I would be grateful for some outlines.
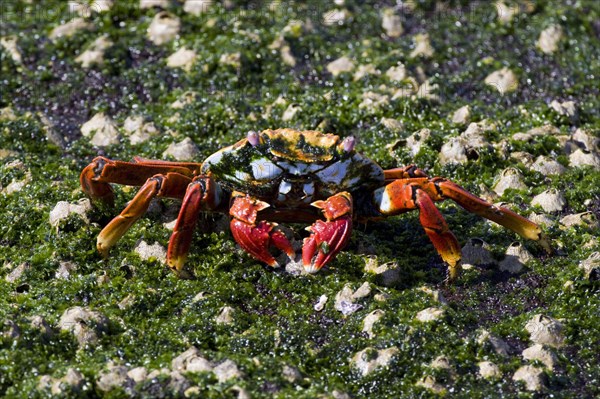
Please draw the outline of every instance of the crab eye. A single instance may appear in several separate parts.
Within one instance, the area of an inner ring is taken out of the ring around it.
[[[343,151],[348,152],[349,152],[353,151],[357,141],[355,137],[353,136],[349,136],[344,139],[340,145]]]
[[[249,131],[247,134],[247,139],[248,141],[253,147],[259,144],[260,142],[260,138],[258,132],[254,131]]]

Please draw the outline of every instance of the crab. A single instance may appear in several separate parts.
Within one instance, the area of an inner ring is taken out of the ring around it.
[[[528,239],[537,240],[550,252],[550,247],[539,226],[509,209],[491,204],[470,193],[458,185],[442,177],[429,177],[414,165],[386,170],[370,159],[355,151],[356,140],[352,136],[342,139],[337,135],[318,132],[278,129],[259,132],[252,131],[235,144],[217,151],[201,163],[152,160],[135,157],[133,163],[97,157],[82,171],[80,182],[85,193],[94,200],[114,204],[114,195],[110,183],[142,187],[122,212],[106,225],[97,237],[97,249],[106,257],[110,249],[145,212],[154,198],[174,198],[183,200],[169,243],[166,264],[180,277],[194,277],[184,266],[191,245],[193,232],[201,212],[227,212],[231,218],[230,227],[233,237],[240,247],[256,259],[270,266],[278,266],[275,254],[283,252],[294,262],[296,254],[290,239],[278,223],[308,223],[309,236],[303,239],[301,258],[304,271],[313,273],[330,263],[349,241],[354,221],[363,222],[418,210],[420,222],[437,252],[448,267],[448,280],[454,280],[460,273],[461,247],[434,202],[451,199],[467,210],[497,223]]]

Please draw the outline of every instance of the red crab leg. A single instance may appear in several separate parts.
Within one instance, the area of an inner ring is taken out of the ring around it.
[[[94,200],[98,200],[112,205],[114,201],[114,195],[112,189],[108,183],[114,183],[126,185],[140,186],[144,184],[148,178],[158,174],[164,174],[172,172],[191,177],[199,173],[200,164],[196,164],[145,160],[141,158],[135,158],[136,162],[130,162],[116,161],[103,157],[96,157],[82,172],[80,176],[80,182],[83,190],[88,196]]]
[[[277,225],[274,223],[262,220],[256,223],[258,212],[270,206],[267,203],[243,194],[237,192],[233,194],[233,202],[229,212],[232,217],[230,225],[231,230],[235,240],[243,249],[255,258],[262,262],[274,267],[278,265],[276,260],[269,251],[269,247],[272,245],[286,253],[290,259],[294,258],[295,254],[291,244],[282,232],[274,229]]]
[[[132,200],[123,211],[106,225],[97,237],[97,246],[98,250],[103,256],[107,256],[108,252],[133,224],[137,220],[146,212],[152,199],[156,197],[182,198],[184,192],[184,188],[192,181],[189,177],[176,173],[168,173],[165,175],[160,174],[147,179],[146,183],[142,186]]]
[[[199,214],[202,210],[214,210],[220,204],[221,198],[221,191],[219,187],[213,180],[206,176],[200,176],[195,178],[187,187],[176,223],[172,234],[170,238],[167,254],[167,265],[179,276],[185,278],[193,277],[183,269],[191,243],[192,239],[192,234],[197,222]]]
[[[334,259],[337,254],[347,243],[351,235],[353,206],[351,194],[343,192],[330,197],[324,201],[316,201],[312,205],[321,209],[327,221],[318,220],[311,226],[306,229],[312,233],[309,237],[304,239],[302,255],[304,270],[310,273],[315,273],[330,261]]]

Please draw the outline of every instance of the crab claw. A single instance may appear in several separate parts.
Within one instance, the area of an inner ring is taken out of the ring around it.
[[[306,229],[312,233],[308,238],[304,238],[302,254],[303,266],[306,272],[311,273],[315,273],[330,261],[334,259],[338,252],[344,248],[348,241],[351,235],[352,225],[352,199],[349,193],[344,192],[335,195],[329,198],[325,201],[318,201],[312,204],[312,205],[321,209],[327,221],[318,220],[311,226]]]
[[[294,258],[295,254],[291,244],[284,234],[281,231],[273,230],[276,225],[265,221],[261,221],[254,226],[237,219],[232,219],[230,227],[235,240],[242,248],[256,259],[273,267],[278,266],[278,263],[269,251],[269,247],[272,245],[286,253],[290,259]]]

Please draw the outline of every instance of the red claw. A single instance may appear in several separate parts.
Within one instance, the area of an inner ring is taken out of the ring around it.
[[[314,273],[321,269],[324,265],[334,259],[338,252],[344,248],[348,241],[351,235],[352,225],[352,198],[348,192],[342,192],[331,197],[324,201],[316,201],[312,205],[321,209],[327,221],[323,221],[319,220],[306,229],[312,233],[308,238],[304,239],[302,255],[304,270],[310,273]]]
[[[344,248],[348,241],[351,235],[352,223],[352,218],[348,215],[336,220],[325,222],[320,220],[307,229],[313,233],[309,237],[304,239],[302,255],[304,270],[309,273],[314,273],[321,269],[324,265],[334,259],[338,252]]]
[[[235,240],[241,247],[256,259],[273,267],[278,266],[278,263],[269,251],[270,244],[281,250],[285,251],[288,256],[293,259],[295,254],[290,243],[283,233],[279,231],[272,231],[275,225],[265,221],[261,221],[255,226],[246,223],[237,219],[232,219],[230,227]]]

